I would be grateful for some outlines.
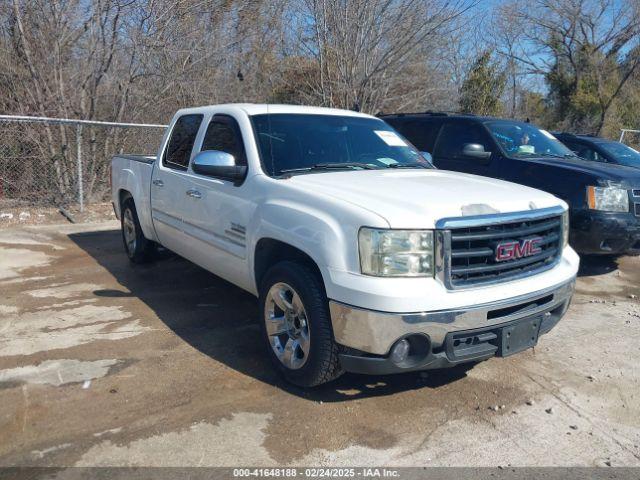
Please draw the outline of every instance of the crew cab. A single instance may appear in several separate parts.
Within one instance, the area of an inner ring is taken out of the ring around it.
[[[112,161],[112,200],[117,217],[121,219],[124,247],[132,263],[151,260],[157,244],[165,247],[258,297],[262,340],[275,367],[289,382],[308,387],[332,380],[345,371],[382,374],[439,368],[516,353],[531,347],[562,318],[569,305],[579,264],[578,255],[567,245],[567,204],[548,193],[498,180],[434,169],[420,153],[382,120],[361,113],[332,109],[278,105],[231,104],[179,110],[171,121],[156,156],[117,155]]]
[[[436,167],[506,180],[540,189],[553,194],[570,205],[570,244],[581,254],[623,255],[640,253],[640,170],[611,163],[587,161],[568,149],[550,133],[526,122],[470,115],[425,112],[427,113],[382,115],[381,117],[423,152],[427,152]]]

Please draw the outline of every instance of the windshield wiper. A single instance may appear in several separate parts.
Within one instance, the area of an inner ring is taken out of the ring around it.
[[[574,154],[568,153],[560,155],[561,154],[545,153],[541,153],[540,156],[544,156],[547,157],[564,159],[567,158],[580,158],[579,156]]]
[[[566,157],[566,155],[562,155],[544,152],[537,152],[533,153],[525,152],[517,152],[519,156],[520,155],[526,155],[532,157],[542,157],[557,158],[561,158],[561,159]]]
[[[432,168],[424,163],[418,162],[411,162],[409,163],[401,163],[389,164],[388,167],[389,168],[399,169],[404,168],[419,168],[430,169]]]
[[[280,174],[289,173],[304,172],[318,170],[329,170],[352,169],[367,169],[365,170],[377,169],[378,167],[365,163],[355,162],[336,162],[332,163],[320,163],[307,167],[296,168],[286,169],[280,170]]]

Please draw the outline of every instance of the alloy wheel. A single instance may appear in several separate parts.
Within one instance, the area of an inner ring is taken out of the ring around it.
[[[289,369],[296,370],[304,366],[309,356],[310,340],[310,332],[307,315],[300,296],[291,286],[285,283],[276,283],[270,289],[266,297],[265,316],[265,325],[271,348],[280,362]]]
[[[133,214],[130,208],[126,208],[124,212],[123,221],[123,229],[124,237],[126,245],[129,255],[133,255],[135,252],[137,239],[136,238],[136,230],[135,223],[133,218]]]

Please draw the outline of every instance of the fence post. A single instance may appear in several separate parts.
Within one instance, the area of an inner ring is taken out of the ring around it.
[[[81,214],[84,210],[83,178],[82,159],[82,124],[77,124],[76,129],[77,165],[78,187],[78,200]]]

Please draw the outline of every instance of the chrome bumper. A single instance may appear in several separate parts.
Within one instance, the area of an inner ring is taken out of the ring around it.
[[[502,301],[488,303],[461,309],[405,314],[373,311],[351,306],[331,300],[329,305],[335,339],[338,344],[372,354],[386,355],[397,340],[409,334],[425,334],[429,336],[432,347],[438,348],[444,343],[445,337],[449,332],[462,331],[497,325],[528,317],[539,315],[542,319],[540,334],[546,333],[557,323],[567,310],[575,288],[575,277],[569,281],[558,286]]]

